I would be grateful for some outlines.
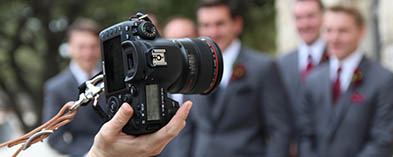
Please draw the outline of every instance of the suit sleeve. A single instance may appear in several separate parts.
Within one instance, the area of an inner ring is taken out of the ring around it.
[[[358,157],[376,157],[374,156],[383,157],[391,157],[393,152],[393,93],[393,77],[389,77],[391,78],[383,84],[384,86],[378,94],[376,102],[376,107],[377,105],[375,116],[371,124],[369,141],[367,143],[358,155]]]
[[[266,156],[273,157],[287,157],[289,154],[289,142],[291,127],[289,120],[290,115],[288,103],[288,97],[281,79],[278,68],[275,62],[270,61],[266,67],[263,68],[267,70],[261,73],[263,78],[261,82],[262,86],[261,88],[262,92],[262,109],[263,117],[265,125],[265,130],[268,136],[267,152]]]
[[[47,122],[49,120],[57,114],[61,108],[63,104],[63,99],[60,94],[58,90],[53,86],[52,87],[50,83],[47,83],[44,88],[44,98],[43,119],[43,123]],[[64,149],[67,149],[66,144],[63,139],[64,130],[66,126],[63,126],[55,131],[51,136],[49,136],[48,142],[51,147],[55,149],[61,153],[63,153],[68,152]],[[60,87],[59,90],[61,89]]]
[[[43,117],[43,123],[47,122],[49,120],[55,115],[57,114],[57,113],[61,107],[61,106],[57,104],[57,103],[60,98],[59,93],[58,95],[57,91],[52,88],[51,88],[50,84],[47,83],[44,88],[44,100]]]

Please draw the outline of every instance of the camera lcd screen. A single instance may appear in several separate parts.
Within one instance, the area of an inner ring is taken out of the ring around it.
[[[160,98],[158,85],[156,84],[152,84],[150,85],[146,85],[146,94],[147,112],[147,119],[148,121],[153,120],[160,120],[160,116],[159,107],[160,109],[159,102],[160,102],[159,100]]]
[[[118,36],[106,41],[103,43],[104,51],[104,59],[106,78],[107,82],[105,83],[109,84],[106,86],[109,94],[110,93],[125,88],[124,78],[123,59],[120,36]]]

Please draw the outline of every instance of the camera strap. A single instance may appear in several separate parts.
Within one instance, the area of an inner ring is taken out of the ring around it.
[[[91,101],[94,100],[93,105],[96,106],[98,102],[99,94],[104,90],[103,75],[101,74],[94,76],[91,80],[86,81],[83,85],[83,87],[80,86],[80,93],[79,98],[76,102],[72,103],[68,103],[64,105],[56,115],[51,119],[45,123],[35,129],[20,137],[14,140],[11,140],[7,142],[0,144],[0,148],[6,146],[10,148],[16,145],[23,143],[17,151],[12,155],[15,157],[23,150],[25,150],[31,146],[31,145],[41,141],[53,133],[56,129],[69,123],[72,121],[78,110],[81,105],[84,106]],[[82,88],[84,92],[81,92]]]

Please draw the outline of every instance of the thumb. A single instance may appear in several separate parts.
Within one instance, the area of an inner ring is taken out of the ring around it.
[[[106,124],[106,128],[108,132],[106,132],[110,135],[117,135],[127,123],[129,121],[133,114],[133,110],[131,106],[127,103],[123,103],[113,118]]]

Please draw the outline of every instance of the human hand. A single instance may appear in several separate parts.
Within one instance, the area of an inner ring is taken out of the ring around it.
[[[133,114],[133,110],[131,106],[125,103],[122,105],[116,114],[111,120],[104,124],[98,133],[95,137],[94,143],[88,154],[88,157],[110,157],[114,156],[118,157],[123,156],[149,156],[158,155],[164,148],[174,137],[178,135],[180,131],[184,128],[186,123],[185,121],[187,117],[192,106],[192,102],[186,101],[180,108],[175,115],[168,124],[156,132],[149,134],[137,136],[128,135],[122,132],[122,129],[127,123]]]

